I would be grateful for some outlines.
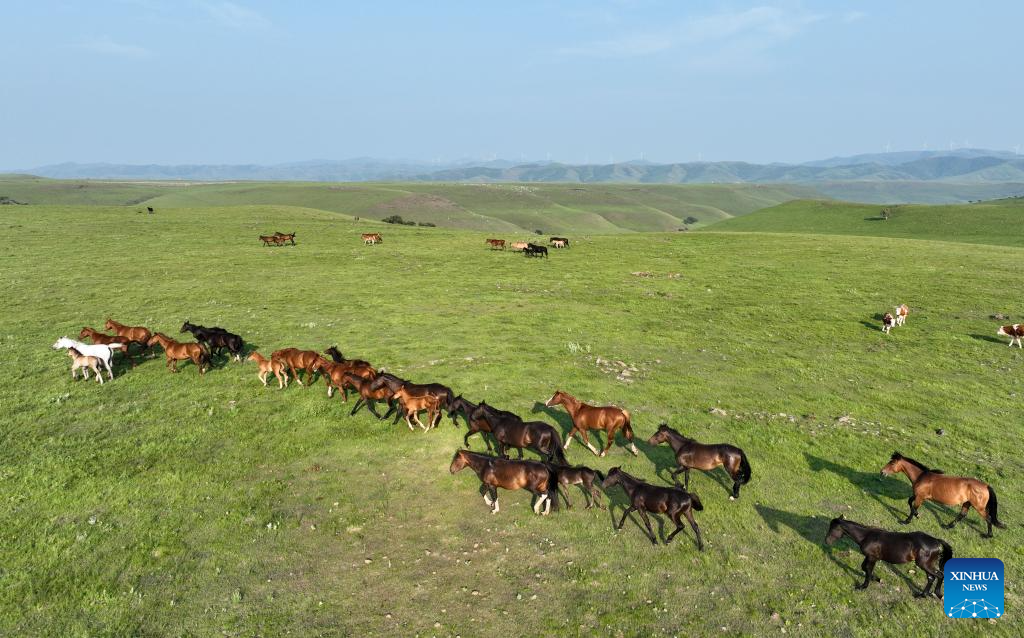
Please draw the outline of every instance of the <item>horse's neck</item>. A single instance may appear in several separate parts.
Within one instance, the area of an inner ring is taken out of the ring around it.
[[[913,464],[906,461],[902,461],[901,468],[911,481],[913,483],[917,481],[920,477],[926,473],[925,471]]]
[[[471,467],[478,476],[483,472],[490,460],[480,455],[470,453],[466,455],[468,465]]]
[[[584,404],[573,396],[563,394],[563,402],[567,410],[571,414],[576,414]]]
[[[846,534],[847,533],[857,544],[861,543],[868,530],[865,526],[849,521],[842,521],[840,524]]]
[[[639,480],[620,471],[619,477],[619,481],[625,491],[631,495],[632,493],[637,487],[640,482]]]
[[[678,453],[690,444],[692,441],[677,433],[673,433],[669,432],[667,439],[674,452]]]

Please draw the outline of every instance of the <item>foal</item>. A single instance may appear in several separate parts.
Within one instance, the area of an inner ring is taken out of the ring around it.
[[[614,467],[609,472],[607,478],[603,480],[602,487],[607,489],[617,484],[622,486],[630,500],[630,506],[626,508],[616,531],[621,530],[629,513],[635,510],[639,513],[646,527],[646,532],[653,545],[657,545],[657,538],[653,531],[647,512],[667,514],[676,524],[676,528],[664,541],[666,546],[680,530],[684,530],[683,517],[687,519],[695,533],[698,550],[704,550],[700,531],[693,516],[693,510],[702,511],[703,507],[698,497],[679,488],[655,486],[647,483],[622,471],[620,467]]]
[[[412,419],[425,431],[436,427],[442,416],[440,408],[441,404],[440,400],[437,396],[430,394],[416,395],[409,393],[404,386],[393,392],[405,414],[405,419],[410,430],[414,430]],[[428,422],[429,426],[425,425],[419,420],[418,413],[425,410],[428,412]],[[374,387],[371,382],[370,388]]]
[[[284,370],[284,364],[280,361],[265,358],[257,352],[254,352],[247,357],[247,360],[255,361],[259,366],[258,377],[264,386],[267,386],[267,377],[272,371],[279,383],[279,389],[286,387],[288,382],[287,374],[283,374]]]
[[[91,369],[94,373],[97,380],[100,384],[104,383],[100,369],[100,358],[93,356],[84,355],[71,346],[66,352],[72,361],[72,366],[71,371],[73,379],[77,379],[77,370],[81,367],[85,380],[89,379],[88,369]]]
[[[677,474],[683,471],[685,479],[684,489],[688,490],[689,480],[689,472],[691,468],[708,471],[722,465],[733,479],[731,500],[738,498],[740,486],[748,483],[751,477],[751,468],[745,454],[740,448],[727,444],[716,444],[706,445],[684,436],[666,424],[662,423],[655,434],[649,438],[648,444],[656,445],[667,442],[675,454],[679,467],[671,471],[673,481],[678,485]]]
[[[507,490],[526,489],[538,498],[532,507],[535,514],[546,515],[553,509],[558,509],[558,480],[555,468],[537,461],[514,461],[471,452],[467,450],[458,450],[454,456],[449,470],[453,475],[468,466],[474,470],[481,482],[481,493],[492,514],[496,514],[500,511],[496,488],[500,487]]]
[[[987,533],[981,535],[986,538],[991,538],[993,525],[1002,529],[1007,527],[998,520],[996,494],[991,486],[975,478],[947,476],[940,470],[933,470],[914,460],[894,452],[889,461],[881,470],[882,477],[903,471],[912,482],[913,494],[908,500],[910,514],[901,524],[909,524],[914,517],[918,516],[918,510],[924,501],[930,500],[946,505],[961,505],[961,512],[944,528],[951,529],[968,514],[972,506],[987,523]]]
[[[865,575],[864,581],[855,589],[866,589],[872,579],[881,583],[881,578],[872,576],[875,563],[880,560],[893,564],[901,564],[913,561],[927,574],[925,589],[913,595],[923,597],[931,593],[938,598],[942,599],[943,571],[944,564],[954,555],[950,545],[944,541],[923,533],[899,533],[866,526],[847,520],[841,516],[831,520],[829,531],[825,540],[826,545],[832,545],[845,534],[858,544],[861,552],[865,557],[861,567]],[[934,585],[934,592],[929,591]]]
[[[568,508],[572,508],[567,491],[569,485],[579,485],[584,494],[586,502],[586,510],[596,505],[601,509],[606,509],[601,502],[601,493],[594,484],[595,480],[604,481],[606,477],[599,471],[583,466],[570,467],[566,465],[556,466],[555,467],[560,487],[565,486],[566,490],[560,492]]]
[[[629,443],[629,449],[636,456],[638,451],[633,441],[634,436],[630,421],[630,415],[627,410],[613,406],[591,406],[560,390],[556,390],[554,394],[544,405],[550,407],[562,404],[572,419],[573,427],[565,439],[564,450],[569,447],[575,433],[580,432],[586,446],[596,455],[604,457],[613,443],[615,432],[620,429]],[[604,430],[607,438],[604,450],[599,452],[589,443],[588,430]]]

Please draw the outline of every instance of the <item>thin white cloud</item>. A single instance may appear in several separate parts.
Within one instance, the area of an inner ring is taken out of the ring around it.
[[[841,20],[845,23],[853,23],[861,20],[867,17],[867,14],[861,11],[851,11],[844,13]]]
[[[268,28],[271,24],[269,20],[256,11],[233,2],[207,2],[202,5],[206,12],[213,18],[222,24],[231,28],[242,30],[252,30]]]
[[[126,57],[147,57],[152,54],[148,49],[135,45],[115,42],[109,36],[100,36],[83,40],[78,46],[83,49],[104,54]]]

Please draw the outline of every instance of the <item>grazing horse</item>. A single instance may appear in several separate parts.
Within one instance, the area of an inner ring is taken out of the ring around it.
[[[526,242],[512,242],[510,245],[511,249],[515,251],[519,251],[519,252],[523,251],[530,245]]]
[[[528,243],[527,247],[524,249],[523,253],[525,257],[538,257],[542,256],[546,258],[548,255],[548,251],[547,247],[531,243]]]
[[[831,520],[830,527],[825,540],[826,545],[831,546],[844,535],[849,536],[859,547],[861,552],[865,557],[861,567],[865,575],[863,583],[857,585],[854,589],[866,589],[871,581],[881,582],[880,578],[873,576],[873,570],[877,561],[881,560],[893,564],[901,564],[913,561],[926,573],[927,579],[926,584],[922,591],[915,593],[915,597],[923,597],[931,593],[938,598],[942,599],[943,569],[946,562],[953,557],[953,551],[950,545],[945,541],[920,532],[910,533],[893,532],[867,526],[839,517]],[[934,585],[934,592],[929,591]]]
[[[226,349],[234,356],[236,361],[241,361],[241,357],[244,347],[244,341],[240,336],[229,332],[223,328],[215,327],[208,328],[193,324],[186,320],[180,329],[180,333],[190,332],[199,342],[204,342],[211,350],[211,355],[218,355],[222,350]]]
[[[191,360],[199,369],[200,375],[204,375],[210,363],[210,354],[205,344],[195,342],[189,343],[178,342],[157,331],[147,343],[147,347],[158,344],[164,349],[166,360],[166,366],[174,373],[179,372],[176,365],[178,360]]]
[[[507,458],[506,448],[511,447],[518,448],[518,458],[523,459],[523,448],[529,448],[543,456],[548,463],[557,463],[561,465],[568,465],[562,446],[562,442],[555,428],[548,424],[540,421],[524,422],[518,415],[487,410],[486,404],[481,402],[472,416],[484,418],[497,444],[497,455]]]
[[[77,370],[81,368],[84,379],[89,380],[88,370],[90,369],[94,372],[96,380],[103,385],[102,373],[100,369],[100,360],[97,356],[84,355],[73,347],[69,347],[66,352],[72,361],[71,371],[73,379],[77,379]]]
[[[489,245],[492,250],[505,250],[506,246],[506,241],[503,239],[487,239],[485,243]]]
[[[279,244],[284,244],[285,242],[289,242],[293,245],[295,245],[295,240],[296,232],[289,233],[285,233],[275,232],[273,236],[277,238]]]
[[[634,436],[630,421],[630,415],[627,410],[613,406],[593,406],[583,403],[565,392],[558,390],[544,405],[550,407],[563,404],[572,419],[573,426],[566,438],[564,448],[568,448],[577,432],[581,433],[584,444],[596,455],[604,457],[612,445],[616,431],[620,429],[629,443],[629,449],[635,456],[639,453],[633,441]],[[588,430],[604,430],[607,438],[604,450],[600,452],[589,443]]]
[[[549,242],[553,247],[558,248],[569,248],[569,239],[564,237],[550,237]]]
[[[148,328],[141,326],[128,326],[119,323],[108,318],[104,325],[105,330],[114,330],[116,335],[127,339],[131,341],[142,343],[147,343],[150,339],[153,333]]]
[[[1012,347],[1016,343],[1020,348],[1024,349],[1024,345],[1022,345],[1022,339],[1024,339],[1024,325],[1019,324],[1001,326],[997,331],[997,335],[1010,337],[1009,347]]]
[[[70,339],[65,336],[57,340],[51,347],[54,349],[62,349],[74,348],[83,355],[97,357],[106,369],[111,380],[113,379],[111,363],[113,349],[119,349],[124,343],[98,344],[87,344]]]
[[[376,376],[371,384],[371,389],[376,390],[385,384],[396,394],[399,389],[404,388],[407,394],[411,396],[430,394],[436,397],[439,401],[439,405],[445,409],[449,409],[450,404],[455,395],[451,388],[438,383],[420,384],[414,384],[387,372],[382,372]]]
[[[377,233],[364,233],[360,235],[365,245],[374,245],[378,243],[382,243],[382,238],[381,234]]]
[[[906,320],[909,313],[909,308],[905,303],[895,307],[895,325],[900,326],[904,325]]]
[[[366,378],[350,371],[343,374],[343,382],[346,388],[350,387],[358,393],[359,397],[350,413],[350,416],[355,414],[358,409],[364,405],[379,420],[386,419],[396,407],[391,403],[395,395],[386,384],[375,390],[370,390],[372,378]],[[374,401],[386,401],[389,405],[389,411],[382,416],[375,409]]]
[[[991,486],[975,478],[947,476],[940,470],[933,470],[914,460],[894,451],[889,462],[881,470],[882,477],[901,472],[905,474],[912,483],[913,495],[908,500],[910,514],[901,524],[909,524],[914,517],[918,516],[918,510],[924,501],[930,500],[946,505],[961,506],[961,512],[944,528],[951,529],[968,514],[972,506],[987,523],[987,533],[981,535],[986,538],[992,538],[993,525],[1002,529],[1006,527],[998,518],[996,494]]]
[[[896,325],[895,320],[892,314],[888,312],[884,314],[882,321],[882,330],[885,334],[889,334],[892,328]]]
[[[82,328],[79,334],[79,339],[89,338],[94,344],[107,345],[121,352],[133,368],[137,364],[130,358],[129,346],[133,343],[138,343],[121,337],[113,336],[102,333],[90,327],[87,326]],[[140,343],[143,349],[145,349],[145,343]]]
[[[323,360],[321,356],[316,351],[306,350],[301,350],[294,348],[284,348],[273,352],[271,356],[271,360],[278,360],[285,364],[290,370],[291,374],[300,385],[308,386],[315,380],[313,375],[320,367]],[[299,376],[299,371],[306,371],[306,383],[304,384]]]
[[[573,508],[567,493],[569,485],[579,485],[584,494],[587,504],[585,509],[589,509],[595,505],[601,509],[606,509],[601,502],[601,493],[594,484],[595,480],[604,481],[606,477],[599,471],[583,466],[563,466],[555,466],[560,487],[564,486],[566,490],[561,490],[561,494],[568,508]]]
[[[740,448],[727,444],[703,444],[681,434],[663,422],[655,433],[649,438],[648,444],[656,445],[667,442],[673,450],[679,467],[671,471],[672,480],[678,485],[677,473],[683,472],[685,479],[684,489],[689,489],[689,473],[691,468],[708,471],[722,465],[733,479],[731,500],[738,498],[740,486],[748,483],[751,477],[751,468],[745,454]]]
[[[497,514],[500,510],[497,494],[497,487],[508,490],[527,489],[538,499],[532,506],[535,514],[547,515],[553,508],[558,510],[558,481],[556,469],[538,461],[514,461],[497,457],[475,453],[467,450],[458,450],[454,456],[449,470],[453,475],[468,466],[474,470],[481,482],[481,493],[492,514]]]
[[[602,482],[602,486],[605,490],[617,484],[621,485],[630,500],[630,506],[626,508],[616,530],[621,530],[629,513],[634,510],[639,513],[646,527],[646,532],[653,545],[657,545],[657,538],[653,531],[647,512],[664,513],[676,524],[676,528],[664,541],[666,545],[673,539],[676,534],[684,529],[682,517],[687,519],[695,533],[698,550],[704,550],[701,534],[693,516],[693,510],[702,511],[704,507],[697,495],[689,493],[677,487],[666,487],[651,485],[621,470],[621,467],[613,467]]]
[[[272,371],[279,383],[279,389],[286,387],[288,382],[288,376],[282,372],[285,370],[283,362],[265,358],[257,352],[253,351],[247,358],[247,360],[255,361],[259,366],[258,377],[264,386],[267,386],[267,377]]]
[[[492,449],[490,441],[483,433],[490,433],[490,426],[481,413],[476,411],[481,407],[465,399],[460,395],[452,400],[448,406],[448,414],[454,425],[458,426],[457,414],[461,412],[466,419],[468,431],[464,437],[464,446],[469,449],[469,436],[480,432],[489,453]],[[490,406],[483,404],[484,409],[497,411]]]

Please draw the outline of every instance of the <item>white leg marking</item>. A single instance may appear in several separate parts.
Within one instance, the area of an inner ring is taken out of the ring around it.
[[[569,437],[566,441],[563,446],[563,450],[567,450],[571,443],[572,443],[573,439],[572,437]]]

